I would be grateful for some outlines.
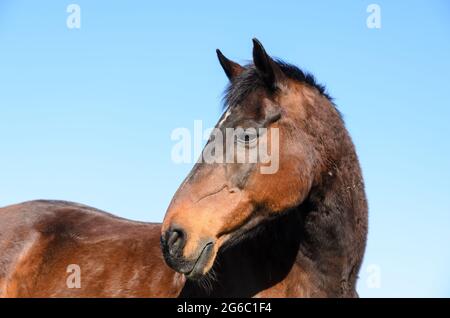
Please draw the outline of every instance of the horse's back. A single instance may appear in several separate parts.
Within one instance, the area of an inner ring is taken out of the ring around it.
[[[176,296],[179,287],[176,275],[164,263],[159,246],[160,224],[143,223],[126,220],[87,206],[63,201],[32,201],[0,209],[0,296],[13,297],[20,296],[35,297],[68,297],[81,296],[85,297],[138,296]]]

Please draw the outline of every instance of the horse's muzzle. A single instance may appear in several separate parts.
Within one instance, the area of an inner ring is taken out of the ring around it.
[[[181,229],[171,229],[162,234],[161,239],[161,245],[165,261],[174,270],[183,274],[190,279],[197,279],[205,274],[205,268],[209,261],[213,253],[214,243],[210,241],[207,241],[199,245],[196,252],[194,253],[195,257],[186,258],[183,254],[183,249],[186,244],[186,233]]]

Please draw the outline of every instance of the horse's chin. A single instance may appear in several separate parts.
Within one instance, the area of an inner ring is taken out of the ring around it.
[[[205,245],[205,246],[196,261],[192,269],[188,272],[184,274],[187,279],[194,280],[198,280],[205,276],[212,266],[214,262],[216,254],[213,242]]]

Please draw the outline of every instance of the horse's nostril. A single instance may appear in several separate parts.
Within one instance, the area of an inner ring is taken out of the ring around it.
[[[184,247],[185,238],[184,231],[177,229],[172,229],[174,230],[170,230],[167,234],[167,246],[171,255],[178,254],[176,253]]]

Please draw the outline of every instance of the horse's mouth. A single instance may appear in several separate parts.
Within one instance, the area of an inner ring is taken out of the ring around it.
[[[205,245],[191,270],[183,274],[189,279],[195,280],[198,279],[204,275],[204,269],[208,262],[209,262],[211,255],[213,251],[213,243],[211,242]]]

